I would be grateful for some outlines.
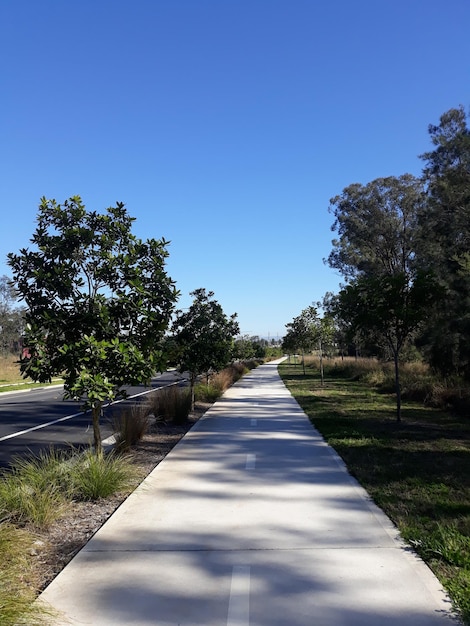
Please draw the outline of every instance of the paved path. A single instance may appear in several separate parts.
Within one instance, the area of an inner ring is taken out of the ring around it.
[[[251,372],[229,390],[169,454],[42,594],[42,598],[64,613],[56,624],[107,626],[131,625],[186,626],[443,626],[455,623],[450,616],[450,604],[431,571],[403,545],[390,521],[370,500],[364,490],[350,477],[338,456],[327,446],[281,382],[275,364],[267,364]]]

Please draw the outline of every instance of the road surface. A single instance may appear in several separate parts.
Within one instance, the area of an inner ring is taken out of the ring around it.
[[[93,438],[91,412],[83,413],[78,402],[63,399],[63,388],[59,386],[24,391],[0,394],[0,466],[8,466],[13,457],[30,452],[36,454],[41,450],[49,448],[51,444],[55,446],[82,446],[90,444]],[[149,387],[140,386],[126,388],[130,399],[106,407],[101,422],[103,440],[113,433],[113,413],[124,405],[138,401],[155,390],[183,379],[174,372],[167,372],[154,378]]]

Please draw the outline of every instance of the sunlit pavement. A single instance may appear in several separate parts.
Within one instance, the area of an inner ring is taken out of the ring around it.
[[[275,362],[255,369],[229,389],[105,524],[40,597],[62,613],[55,624],[197,626],[440,626],[453,624],[450,602],[430,570],[402,543],[394,526],[348,473],[336,453],[326,445],[281,381]]]

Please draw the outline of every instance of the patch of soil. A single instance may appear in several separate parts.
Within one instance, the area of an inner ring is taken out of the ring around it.
[[[64,515],[47,529],[34,532],[35,541],[30,551],[33,583],[39,594],[44,589],[91,538],[130,494],[126,493],[92,502],[74,502]],[[158,422],[152,426],[142,440],[127,453],[137,469],[138,478],[135,487],[151,472],[208,409],[211,404],[197,403],[195,409],[183,425],[162,422]]]

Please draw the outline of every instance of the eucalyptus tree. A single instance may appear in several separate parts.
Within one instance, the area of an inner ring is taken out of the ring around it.
[[[418,217],[423,209],[426,200],[422,181],[408,174],[397,177],[379,178],[365,185],[355,184],[344,189],[343,193],[331,200],[330,209],[336,218],[331,230],[337,231],[339,237],[333,240],[333,249],[328,258],[329,265],[340,271],[347,282],[340,295],[341,310],[356,331],[373,332],[388,344],[394,358],[397,401],[397,419],[401,420],[401,399],[399,369],[400,352],[405,342],[424,320],[429,309],[429,297],[435,294],[433,277],[430,272],[419,270],[415,262],[416,242],[418,235]]]
[[[0,352],[5,355],[19,350],[24,326],[23,318],[24,312],[18,305],[17,300],[17,293],[9,278],[5,275],[0,276]]]
[[[102,214],[87,211],[79,196],[73,196],[60,205],[54,200],[41,199],[37,220],[37,227],[31,239],[33,249],[25,248],[18,254],[8,254],[17,291],[26,305],[25,345],[29,351],[21,360],[21,372],[36,381],[45,382],[57,375],[64,376],[64,397],[82,399],[84,409],[91,409],[95,450],[99,454],[102,449],[99,422],[104,402],[125,396],[124,386],[148,381],[155,371],[165,368],[165,360],[160,344],[171,318],[178,295],[174,281],[165,273],[168,241],[152,239],[143,241],[131,233],[133,218],[129,215],[123,203],[119,202]]]
[[[423,268],[432,266],[446,297],[438,302],[425,335],[428,344],[432,364],[445,374],[458,373],[470,378],[470,319],[468,313],[470,306],[470,265],[469,261],[470,239],[470,130],[463,107],[447,111],[441,116],[439,125],[429,125],[429,133],[434,149],[421,156],[425,163],[423,174],[427,187],[427,201],[419,216],[420,231],[422,235],[418,243],[417,261]]]
[[[180,372],[190,372],[191,405],[194,409],[194,388],[198,376],[222,369],[231,360],[235,336],[239,335],[239,326],[236,320],[237,313],[227,316],[224,312],[221,305],[213,298],[214,292],[199,288],[192,292],[193,302],[187,311],[177,311],[172,327],[173,339],[177,347]]]

